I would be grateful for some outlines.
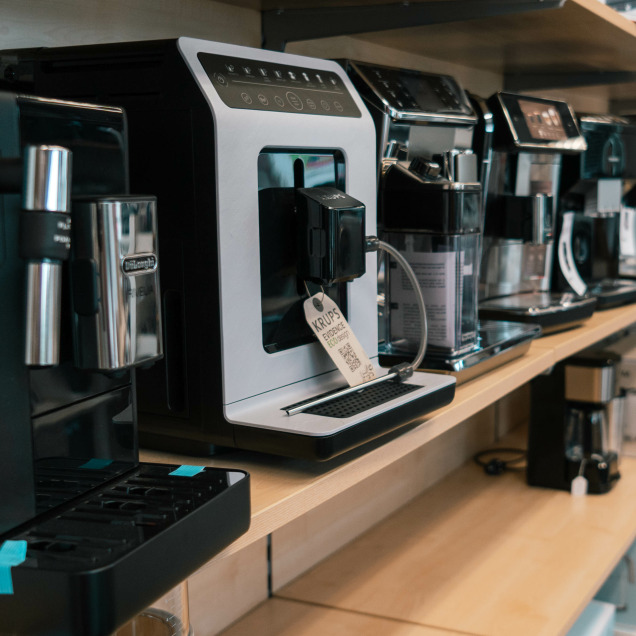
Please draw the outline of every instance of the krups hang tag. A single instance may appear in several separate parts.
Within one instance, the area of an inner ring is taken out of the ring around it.
[[[77,365],[84,368],[111,371],[149,363],[159,358],[162,353],[157,231],[156,198],[126,196],[74,200],[72,205],[73,239],[71,266],[74,324],[75,357]]]

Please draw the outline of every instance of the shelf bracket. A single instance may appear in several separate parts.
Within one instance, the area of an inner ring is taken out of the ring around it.
[[[628,83],[636,82],[636,71],[576,71],[574,72],[517,73],[506,74],[504,78],[504,85],[506,90],[516,91],[579,87]]]
[[[405,1],[395,3],[357,6],[327,6],[311,8],[266,10],[262,12],[262,47],[266,49],[284,51],[287,42],[388,30],[515,14],[537,10],[556,9],[562,7],[566,0],[443,0]]]

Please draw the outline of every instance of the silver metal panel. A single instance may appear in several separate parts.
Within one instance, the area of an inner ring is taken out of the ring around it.
[[[73,214],[75,226],[74,241],[74,267],[81,263],[94,273],[94,281],[90,284],[86,274],[79,281],[74,274],[75,318],[75,350],[76,362],[79,367],[112,371],[150,362],[162,354],[160,299],[159,289],[156,203],[154,199],[129,197],[124,199],[108,198],[74,204]],[[94,312],[88,307],[91,303],[89,298],[79,308],[77,300],[83,291],[77,287],[86,282],[85,294],[96,293]]]

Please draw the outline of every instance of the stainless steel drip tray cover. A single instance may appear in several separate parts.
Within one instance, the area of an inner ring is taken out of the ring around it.
[[[542,329],[538,324],[490,320],[483,320],[479,322],[478,333],[478,343],[469,351],[454,355],[432,350],[428,350],[421,368],[446,373],[452,373],[456,378],[457,382],[461,383],[483,374],[509,361],[519,357],[526,353],[532,341],[541,335]],[[389,366],[403,360],[407,360],[408,356],[403,353],[394,352],[381,355],[381,364]]]
[[[479,309],[491,309],[504,310],[521,314],[534,315],[542,315],[547,313],[564,312],[568,311],[575,307],[583,306],[590,304],[591,298],[581,297],[571,293],[529,292],[486,300],[480,303]]]
[[[503,355],[508,351],[527,345],[534,339],[540,336],[542,331],[540,326],[530,323],[519,323],[503,321],[488,321],[480,321],[478,332],[478,342],[474,348],[467,352],[454,356],[434,351],[427,353],[424,364],[428,368],[449,370],[455,372],[460,372],[492,358]]]

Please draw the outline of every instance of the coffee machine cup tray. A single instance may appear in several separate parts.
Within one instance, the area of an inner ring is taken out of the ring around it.
[[[537,324],[542,328],[542,336],[571,328],[580,325],[592,315],[596,307],[596,299],[588,297],[579,297],[570,293],[529,292],[486,300],[479,303],[479,313],[480,319],[504,320]]]
[[[0,537],[0,557],[6,548],[21,546],[27,558],[5,571],[0,586],[6,588],[7,580],[12,590],[2,589],[0,595],[1,633],[27,635],[64,634],[68,636],[107,636],[193,572],[248,529],[250,521],[249,476],[246,472],[216,468],[141,463],[121,476],[121,462],[97,460],[41,460],[38,470],[39,499],[50,504],[47,510],[31,521]],[[69,489],[77,493],[74,500],[61,506],[56,505],[61,491]],[[101,484],[87,493],[81,485],[88,480]]]
[[[481,320],[479,323],[477,344],[468,351],[453,355],[440,351],[429,349],[422,364],[422,369],[445,374],[453,374],[458,384],[468,381],[523,355],[527,352],[532,341],[542,334],[541,326],[535,324],[494,320]],[[409,359],[409,354],[399,351],[399,343],[394,343],[390,347],[386,347],[379,359],[384,366],[390,366]]]
[[[630,304],[636,301],[636,280],[624,279],[611,279],[607,278],[593,283],[588,288],[588,293],[595,298],[597,302],[596,309],[601,310],[608,309]]]

